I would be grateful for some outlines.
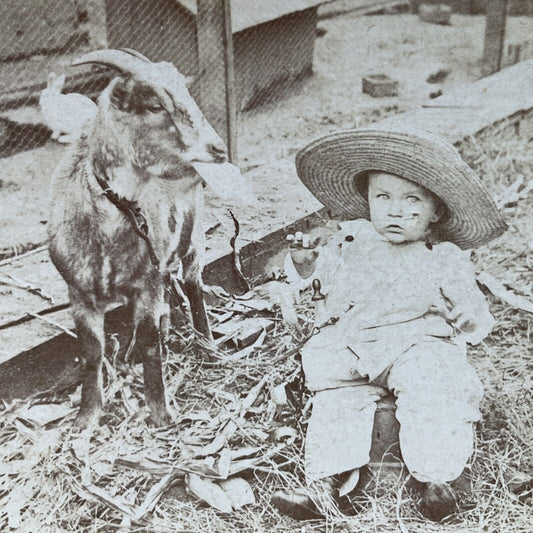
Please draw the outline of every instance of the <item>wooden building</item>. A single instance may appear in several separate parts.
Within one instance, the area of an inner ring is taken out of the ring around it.
[[[313,54],[318,6],[324,0],[231,0],[231,15],[237,108],[242,110],[252,107],[279,88],[312,72]],[[197,0],[156,0],[136,2],[120,0],[106,0],[107,38],[109,47],[132,47],[155,61],[160,60],[172,61],[185,76],[198,74],[198,48],[196,26]]]

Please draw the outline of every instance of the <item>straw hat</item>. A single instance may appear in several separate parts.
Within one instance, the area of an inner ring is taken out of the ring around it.
[[[366,195],[361,189],[360,178],[371,170],[387,172],[406,178],[430,190],[445,203],[448,213],[438,222],[432,226],[432,234],[436,240],[453,242],[464,249],[477,247],[502,234],[507,226],[486,189],[472,169],[463,161],[455,148],[441,137],[424,130],[407,129],[400,131],[373,129],[357,129],[334,132],[314,141],[299,151],[296,156],[296,166],[299,177],[316,198],[336,214],[348,219],[369,218],[369,210]]]

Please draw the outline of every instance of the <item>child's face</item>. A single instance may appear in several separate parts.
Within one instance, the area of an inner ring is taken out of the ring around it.
[[[405,242],[424,240],[429,224],[439,219],[438,210],[439,200],[429,191],[415,183],[395,175],[382,172],[371,172],[368,179],[368,200],[370,211],[370,219],[375,229],[389,241],[398,244]]]

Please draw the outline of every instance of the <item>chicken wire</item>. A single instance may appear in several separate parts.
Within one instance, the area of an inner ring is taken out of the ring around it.
[[[221,132],[220,116],[231,112],[235,118],[240,112],[279,99],[292,86],[311,73],[318,1],[308,0],[293,0],[293,13],[283,2],[247,1],[237,0],[237,5],[232,5],[233,35],[228,57],[232,67],[229,77],[227,70],[199,66],[199,46],[222,46],[216,26],[197,31],[197,2],[190,0],[4,0],[0,5],[0,26],[3,38],[0,42],[0,134],[1,156],[43,144],[48,140],[50,132],[45,126],[39,113],[39,94],[46,86],[49,73],[67,74],[63,93],[77,92],[95,99],[109,80],[113,73],[93,66],[70,67],[72,60],[93,49],[127,47],[139,51],[154,61],[171,61],[185,76],[210,77],[207,94],[201,94],[201,83],[192,83],[191,92],[215,127],[227,139],[226,132]],[[23,118],[30,117],[31,125],[9,120],[13,115],[10,110],[33,108],[33,113],[22,113]],[[213,17],[220,17],[219,0],[207,0],[204,5],[213,8]],[[198,43],[198,35],[207,42]]]

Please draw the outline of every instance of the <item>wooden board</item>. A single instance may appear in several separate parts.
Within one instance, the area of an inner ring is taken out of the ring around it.
[[[208,120],[227,145],[231,163],[237,164],[236,120],[237,114],[236,106],[233,43],[231,27],[230,0],[198,0],[198,9],[196,19],[198,50],[199,72],[209,72],[210,76],[200,76],[200,101],[201,107]]]
[[[486,7],[486,19],[484,45],[482,69],[484,75],[491,74],[500,70],[502,64],[503,50],[505,40],[507,9],[507,0],[488,0]]]
[[[454,143],[498,124],[517,124],[525,118],[533,108],[533,60],[527,60],[470,84],[464,85],[414,110],[392,116],[378,123],[379,127],[392,129],[405,123],[439,133]]]

